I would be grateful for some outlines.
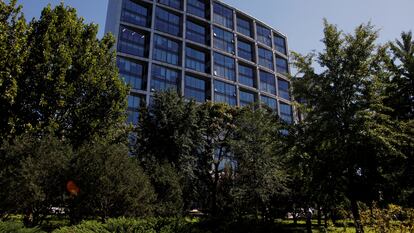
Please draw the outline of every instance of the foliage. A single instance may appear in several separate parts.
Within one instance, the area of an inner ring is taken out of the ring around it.
[[[312,140],[308,140],[311,144],[306,146],[311,157],[310,163],[314,182],[321,182],[322,185],[330,183],[330,188],[336,192],[342,193],[350,202],[350,208],[354,216],[357,232],[364,232],[360,222],[357,201],[363,201],[368,202],[382,198],[379,194],[387,183],[387,179],[392,170],[387,170],[389,162],[400,155],[398,148],[398,133],[396,125],[386,113],[386,109],[382,103],[383,78],[388,74],[383,72],[384,49],[375,45],[377,33],[370,24],[357,27],[354,34],[344,34],[334,26],[325,22],[325,37],[323,41],[326,48],[323,52],[319,53],[316,60],[323,69],[322,73],[316,73],[312,66],[314,55],[302,56],[295,53],[295,64],[304,77],[295,80],[294,87],[295,96],[306,100],[306,104],[302,107],[306,112],[306,117],[303,123],[303,133]]]
[[[39,137],[32,135],[23,135],[17,138],[11,143],[5,143],[2,148],[1,165],[0,173],[2,194],[6,196],[1,200],[1,208],[11,213],[25,213],[25,224],[29,226],[35,226],[42,222],[45,217],[51,213],[51,207],[57,207],[61,206],[65,199],[65,188],[67,171],[72,155],[71,147],[65,142],[60,140],[50,134]]]
[[[237,164],[234,170],[235,176],[232,190],[232,194],[236,207],[241,213],[254,215],[258,218],[257,214],[261,213],[263,221],[270,219],[269,212],[271,208],[271,200],[278,196],[286,196],[288,191],[287,188],[288,175],[286,170],[284,170],[284,152],[286,149],[286,145],[283,133],[283,126],[274,115],[262,109],[256,110],[246,108],[241,110],[235,121],[235,135],[231,143],[231,147],[234,154],[234,158]]]
[[[148,178],[144,173],[141,167],[137,164],[136,160],[128,156],[128,147],[121,143],[112,143],[109,139],[101,138],[90,143],[80,148],[72,162],[70,179],[80,188],[79,194],[73,196],[69,206],[71,219],[74,221],[90,216],[99,216],[103,220],[109,217],[130,216],[143,216],[150,215],[153,210],[153,203],[155,196],[151,185]]]
[[[25,228],[23,224],[22,223],[14,222],[1,222],[0,220],[0,233],[46,233],[37,227],[31,228]]]
[[[115,41],[109,34],[100,40],[96,38],[97,32],[97,25],[85,25],[82,19],[78,17],[74,8],[66,7],[62,4],[53,9],[49,6],[43,10],[40,19],[34,20],[28,25],[20,14],[20,7],[15,6],[15,0],[8,5],[2,1],[0,5],[1,19],[0,59],[1,73],[0,89],[1,93],[0,105],[2,110],[1,121],[0,139],[12,138],[26,131],[41,131],[47,128],[52,130],[57,136],[67,138],[73,145],[78,146],[96,135],[106,134],[109,129],[125,120],[125,113],[127,89],[118,75],[114,53],[111,49]]]

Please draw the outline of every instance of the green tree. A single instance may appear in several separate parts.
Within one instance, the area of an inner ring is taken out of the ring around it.
[[[183,213],[184,207],[189,209],[194,197],[194,185],[195,179],[194,172],[196,158],[194,152],[200,142],[198,120],[196,105],[193,101],[187,101],[173,92],[160,92],[155,95],[152,104],[147,108],[143,108],[140,114],[140,121],[135,131],[137,138],[134,152],[149,176],[156,191],[159,205],[164,208],[157,209],[159,215],[177,215]]]
[[[322,72],[318,74],[312,66],[314,55],[302,56],[294,53],[295,64],[303,77],[296,80],[294,84],[295,97],[306,99],[305,111],[306,117],[303,123],[304,133],[309,133],[313,138],[311,148],[311,162],[313,173],[317,173],[318,177],[311,177],[317,182],[326,183],[323,179],[328,178],[334,183],[331,187],[338,192],[343,194],[349,201],[357,232],[363,232],[363,227],[360,220],[358,201],[371,202],[382,198],[380,194],[387,182],[387,164],[399,153],[396,147],[397,143],[398,131],[388,115],[384,114],[385,109],[382,103],[383,97],[380,92],[384,87],[382,81],[387,74],[383,71],[384,49],[375,45],[377,33],[370,24],[357,27],[354,34],[345,34],[338,30],[336,26],[329,24],[325,21],[324,40],[325,50],[318,54],[316,61],[322,68]]]
[[[400,161],[403,165],[402,170],[400,166],[397,170],[401,170],[400,179],[395,188],[402,191],[402,195],[398,196],[399,199],[395,201],[412,207],[414,200],[414,180],[413,176],[414,172],[414,89],[414,39],[411,32],[403,32],[401,35],[401,40],[397,40],[393,43],[390,43],[391,53],[391,58],[388,62],[388,68],[392,78],[385,80],[387,87],[385,91],[386,98],[384,100],[385,105],[389,107],[393,111],[389,114],[399,123],[400,131],[404,134],[400,139],[401,143],[400,148],[405,156],[404,160]]]
[[[12,0],[8,5],[3,1],[0,2],[0,110],[0,142],[9,135],[14,133],[17,118],[13,112],[13,108],[18,94],[18,79],[22,74],[24,69],[23,67],[28,55],[28,48],[27,38],[29,31],[26,21],[21,11],[21,7],[16,7],[16,0]]]
[[[287,188],[288,176],[287,171],[284,170],[286,161],[284,157],[287,145],[285,136],[283,134],[283,124],[279,123],[278,118],[269,112],[263,109],[253,110],[249,108],[243,108],[235,121],[235,131],[234,136],[231,142],[231,146],[236,164],[234,171],[234,186],[232,189],[232,194],[237,207],[244,214],[251,214],[256,216],[258,220],[260,214],[263,221],[270,220],[271,200],[277,198],[287,195]]]
[[[1,160],[2,168],[0,173],[1,183],[1,209],[11,213],[20,213],[24,214],[24,222],[26,226],[35,226],[41,223],[48,215],[52,214],[52,207],[63,207],[64,202],[67,197],[66,192],[66,177],[72,154],[71,146],[66,142],[62,141],[51,135],[44,135],[40,137],[37,135],[23,135],[18,137],[11,143],[5,142],[2,148],[2,153]]]
[[[87,25],[78,17],[74,8],[66,7],[62,4],[53,9],[49,6],[43,9],[39,20],[34,19],[29,25],[25,25],[22,17],[17,19],[20,8],[15,6],[15,1],[11,1],[11,6],[1,2],[2,13],[1,24],[2,29],[1,46],[5,50],[2,54],[1,64],[2,68],[0,89],[2,89],[1,105],[2,109],[2,123],[1,138],[12,137],[28,130],[40,131],[46,128],[53,129],[57,136],[64,137],[77,147],[96,135],[106,134],[110,128],[125,121],[125,114],[127,88],[119,77],[113,48],[114,40],[111,35],[105,35],[103,39],[96,39],[98,27],[92,24]]]
[[[69,204],[69,213],[72,222],[76,222],[86,217],[90,217],[99,216],[103,221],[109,217],[129,216],[134,217],[151,215],[154,209],[153,203],[155,199],[155,194],[148,178],[135,159],[129,156],[129,147],[122,143],[115,143],[111,140],[106,138],[100,138],[82,146],[76,154],[71,165],[69,180],[73,181],[80,191],[73,194]]]

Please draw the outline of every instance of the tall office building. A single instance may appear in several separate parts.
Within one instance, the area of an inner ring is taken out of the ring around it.
[[[268,106],[279,114],[281,118],[288,122],[293,122],[293,112],[289,90],[290,82],[286,75],[289,73],[287,39],[283,34],[252,17],[238,10],[219,1],[212,0],[109,0],[107,19],[105,30],[114,34],[117,39],[116,47],[117,51],[117,61],[121,77],[132,87],[128,100],[128,121],[136,124],[138,119],[138,110],[141,102],[149,103],[154,92],[170,89],[175,90],[186,98],[202,102],[209,101],[226,103],[233,106],[244,106],[254,102],[260,102]]]

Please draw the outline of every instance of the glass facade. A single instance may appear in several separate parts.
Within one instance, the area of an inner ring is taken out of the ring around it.
[[[248,66],[246,66],[241,64],[240,63],[238,67],[239,71],[239,83],[251,87],[255,87],[255,80],[254,69]]]
[[[235,61],[233,58],[223,55],[219,53],[214,53],[214,75],[222,77],[232,81],[235,81]]]
[[[213,6],[214,10],[213,15],[214,13],[213,19],[214,23],[221,25],[230,29],[233,29],[233,11],[230,9],[226,7],[221,4],[214,2]]]
[[[284,99],[288,100],[292,99],[290,97],[289,86],[289,82],[285,80],[279,79],[278,80],[278,88],[279,96]]]
[[[146,35],[142,33],[122,26],[121,28],[120,26],[120,31],[118,45],[118,51],[124,53],[132,55],[141,57],[145,57],[146,55],[146,50],[147,44]]]
[[[141,26],[146,27],[150,26],[150,12],[149,8],[137,2],[129,0],[124,0],[123,3],[122,10],[121,19],[126,22]]]
[[[158,0],[159,3],[163,4],[176,9],[181,10],[182,8],[182,0]]]
[[[144,77],[145,76],[144,72],[146,72],[146,71],[143,65],[134,61],[120,57],[117,58],[117,63],[119,70],[120,77],[132,88],[138,90],[145,90],[146,88],[146,81]]]
[[[179,44],[176,42],[165,37],[157,35],[156,36],[155,34],[154,39],[153,59],[164,62],[174,65],[179,65],[180,63],[180,52],[181,48]]]
[[[203,72],[203,73],[207,71],[206,66],[206,56],[205,52],[200,51],[192,48],[191,47],[187,47],[186,50],[186,68],[188,68],[199,72]]]
[[[292,109],[291,105],[284,103],[280,102],[280,118],[287,123],[291,124],[293,120],[293,116]]]
[[[252,37],[252,26],[251,22],[242,18],[238,17],[237,18],[237,31],[240,33],[249,37]]]
[[[258,24],[256,28],[257,30],[257,40],[262,43],[270,47],[272,46],[271,37],[271,31],[267,28],[263,26],[259,25]]]
[[[206,98],[207,86],[206,81],[203,80],[186,74],[185,79],[185,87],[184,96],[188,99],[193,99],[196,101],[201,103],[206,101],[208,99]]]
[[[276,86],[275,79],[274,75],[263,71],[260,71],[260,90],[271,94],[276,95]]]
[[[219,28],[220,27],[215,27],[213,28],[214,42],[214,48],[216,48],[229,53],[234,53],[234,38],[233,33],[227,31]]]
[[[180,75],[178,71],[174,70],[161,66],[157,65],[153,65],[152,68],[151,89],[151,91],[159,91],[174,90],[178,90],[178,84],[180,79]]]
[[[229,84],[216,80],[214,80],[214,101],[217,102],[222,103],[226,103],[232,106],[236,106],[237,102],[236,95],[236,87],[233,85]]]
[[[155,25],[155,29],[175,36],[180,36],[181,34],[181,17],[175,14],[161,8],[157,8],[156,11]]]
[[[240,97],[239,95],[240,102],[240,106],[247,106],[252,104],[256,102],[255,95],[255,94],[248,92],[244,91],[240,91],[239,93]]]
[[[254,61],[253,57],[254,55],[253,49],[253,45],[247,42],[246,42],[239,40],[238,41],[238,56],[245,59],[250,61]]]
[[[272,70],[274,69],[273,58],[273,53],[270,51],[266,49],[258,47],[259,64],[262,66]]]
[[[128,98],[128,106],[127,111],[128,115],[127,122],[133,124],[133,125],[137,125],[138,124],[139,116],[139,110],[141,105],[142,97],[137,95],[129,95]]]
[[[146,104],[150,104],[155,92],[171,89],[188,99],[193,99],[198,102],[210,101],[227,103],[233,106],[245,106],[259,100],[274,111],[279,113],[282,119],[291,123],[296,118],[292,116],[295,111],[291,106],[290,80],[285,77],[289,72],[287,38],[276,30],[242,12],[218,0],[108,0],[110,3],[108,9],[108,16],[115,15],[121,17],[116,19],[110,19],[106,26],[107,32],[112,32],[117,37],[117,62],[121,79],[130,86],[131,105],[128,106],[128,121],[137,120],[138,112],[136,103],[148,100]]]
[[[284,37],[277,35],[275,35],[274,38],[274,45],[277,51],[284,54],[287,54],[286,42]]]
[[[273,98],[265,96],[261,96],[261,100],[262,104],[263,104],[271,109],[275,112],[277,112],[277,100]]]
[[[286,59],[279,56],[276,57],[277,72],[281,73],[282,74],[288,74],[289,70],[288,72],[288,63]]]
[[[199,24],[189,20],[187,20],[186,34],[186,38],[191,41],[206,45],[207,43],[207,39],[206,41],[207,35],[207,31],[205,26]]]
[[[206,4],[205,0],[187,0],[187,12],[194,15],[202,18],[206,18]]]

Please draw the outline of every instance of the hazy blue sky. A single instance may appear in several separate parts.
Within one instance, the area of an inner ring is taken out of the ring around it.
[[[346,32],[351,32],[357,25],[371,21],[380,31],[380,38],[379,42],[383,42],[393,40],[398,37],[402,31],[414,30],[414,0],[222,0],[225,2],[251,15],[284,33],[289,37],[289,43],[290,49],[303,53],[321,49],[322,27],[322,19],[327,18],[329,22],[336,24]],[[100,28],[100,35],[102,37],[106,18],[107,0],[66,0],[65,3],[76,8],[79,15],[85,18],[86,22],[93,22],[99,24]],[[53,5],[59,4],[62,0],[19,0],[19,3],[23,5],[23,10],[27,18],[38,17],[42,8],[49,3]]]

